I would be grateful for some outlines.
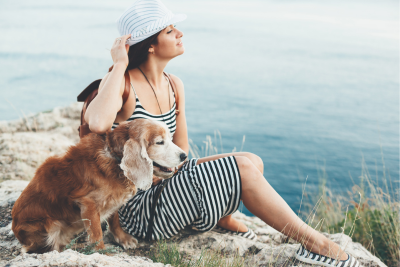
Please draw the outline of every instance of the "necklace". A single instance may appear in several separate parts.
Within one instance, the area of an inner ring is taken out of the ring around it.
[[[138,68],[144,76],[149,84],[153,91],[158,105],[160,110],[161,115],[163,114],[161,108],[156,94],[154,89],[144,73],[140,68],[139,66]],[[169,103],[170,109],[171,111],[170,99],[169,84],[169,80],[168,82],[168,101]],[[164,119],[164,117],[162,117],[162,120],[166,123]]]

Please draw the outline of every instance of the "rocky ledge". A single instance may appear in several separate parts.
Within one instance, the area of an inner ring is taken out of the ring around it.
[[[36,168],[49,156],[63,153],[67,147],[79,141],[77,130],[79,123],[81,104],[73,104],[67,107],[57,108],[47,113],[41,113],[15,121],[0,121],[0,266],[164,266],[171,266],[160,263],[155,263],[148,259],[149,252],[155,243],[139,240],[139,246],[134,250],[128,250],[116,249],[106,255],[96,253],[87,256],[74,250],[78,247],[87,246],[84,236],[78,240],[75,246],[60,253],[55,251],[43,254],[20,254],[21,246],[14,236],[11,230],[11,210],[15,201],[33,176]],[[181,252],[188,257],[195,258],[199,256],[204,248],[222,252],[226,255],[247,255],[245,265],[256,266],[312,266],[298,262],[294,258],[294,254],[299,245],[275,230],[256,217],[249,217],[237,211],[233,216],[244,223],[257,234],[258,240],[254,241],[234,235],[223,234],[212,231],[204,233],[197,232],[189,228],[185,229],[168,241],[176,244]],[[353,242],[349,236],[341,234],[324,234],[330,239],[337,243],[349,253],[353,255],[366,267],[385,266],[381,261],[360,244]],[[104,239],[106,246],[114,245],[112,235],[105,230]]]

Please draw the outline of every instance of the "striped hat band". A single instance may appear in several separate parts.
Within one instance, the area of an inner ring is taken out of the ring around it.
[[[131,37],[126,41],[130,46],[138,43],[172,24],[185,20],[187,16],[184,14],[174,14],[159,0],[136,0],[133,5],[123,12],[121,16],[117,20],[117,24],[120,35],[124,35],[131,34]]]

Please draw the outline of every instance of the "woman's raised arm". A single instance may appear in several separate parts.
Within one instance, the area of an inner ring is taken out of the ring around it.
[[[117,113],[121,108],[123,103],[122,98],[125,86],[124,75],[129,62],[128,56],[127,54],[129,50],[129,45],[125,44],[126,40],[130,37],[130,34],[119,37],[116,39],[111,49],[111,55],[114,63],[112,71],[106,74],[99,86],[98,95],[93,99],[85,113],[85,120],[88,122],[90,130],[95,133],[103,133],[110,129],[116,117]]]
[[[176,130],[174,134],[173,141],[175,144],[185,151],[188,156],[189,150],[187,127],[185,112],[185,103],[184,86],[182,81],[176,76],[172,74],[170,74],[171,77],[176,85],[176,89],[179,96],[179,104],[178,102],[179,111],[178,115],[176,117]]]

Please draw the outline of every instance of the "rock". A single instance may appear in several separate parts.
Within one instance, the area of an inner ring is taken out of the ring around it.
[[[0,180],[14,180],[18,179],[29,180],[33,178],[35,171],[48,157],[64,153],[69,146],[74,145],[73,141],[61,133],[47,132],[40,132],[36,133],[30,132],[18,132],[16,133],[6,133],[0,134]]]
[[[14,234],[11,229],[11,223],[10,223],[5,227],[0,228],[0,258],[4,260],[10,260],[14,258],[15,256],[19,255],[22,247],[18,240],[15,238]]]
[[[61,127],[71,127],[76,130],[79,125],[80,114],[82,109],[83,103],[77,102],[65,107],[57,107],[50,111],[46,112],[41,112],[37,114],[24,117],[14,121],[0,121],[0,133],[30,132],[34,132],[49,131]]]
[[[296,261],[294,258],[294,255],[299,246],[298,244],[284,244],[277,246],[266,246],[258,253],[254,256],[247,259],[247,262],[255,262],[259,265],[264,266],[297,266]],[[303,267],[304,266],[312,266],[307,264],[301,263]]]
[[[29,180],[33,178],[36,168],[46,159],[51,156],[64,153],[68,147],[78,142],[79,138],[77,129],[79,125],[80,114],[82,103],[74,103],[67,107],[60,108],[56,108],[50,112],[41,113],[17,120],[8,122],[4,121],[0,121],[0,181],[5,180]]]
[[[14,204],[14,203],[20,195],[24,188],[28,185],[29,181],[15,180],[17,181],[5,181],[1,183],[0,184],[0,207],[4,207],[10,204]]]
[[[60,253],[56,251],[54,251],[42,254],[23,254],[7,262],[3,261],[0,261],[1,266],[17,267],[36,266],[77,266],[107,266],[114,267],[118,266],[123,267],[139,266],[143,267],[152,266],[157,267],[168,266],[172,265],[165,265],[161,263],[154,263],[149,259],[142,257],[134,257],[124,254],[120,254],[112,256],[109,256],[97,253],[89,255],[84,255],[70,249]]]
[[[180,239],[182,240],[176,242],[181,250],[190,255],[195,256],[200,254],[202,248],[213,249],[213,250],[220,251],[228,255],[236,253],[243,255],[260,251],[265,247],[265,244],[260,242],[256,242],[243,237],[230,235],[222,234],[212,231],[201,233],[194,231],[188,234],[182,233]],[[178,236],[173,238],[172,240],[179,238],[179,234]]]

